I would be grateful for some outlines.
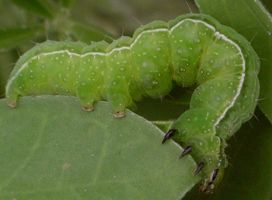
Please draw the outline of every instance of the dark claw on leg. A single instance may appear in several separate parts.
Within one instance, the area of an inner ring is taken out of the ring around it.
[[[192,150],[192,146],[187,146],[183,151],[181,155],[180,154],[180,158],[181,158],[189,154],[189,152],[190,154]]]
[[[204,167],[205,163],[204,165],[204,162],[199,162],[201,163],[198,163],[197,167],[194,173],[195,176],[199,174]]]
[[[178,130],[174,129],[170,129],[165,135],[162,141],[162,143],[163,145],[166,141],[167,140],[171,138],[176,132]]]

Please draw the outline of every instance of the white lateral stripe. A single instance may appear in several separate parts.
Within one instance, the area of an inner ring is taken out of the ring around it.
[[[233,99],[230,104],[226,108],[222,114],[217,120],[215,123],[214,127],[216,130],[216,127],[225,116],[229,109],[233,107],[235,103],[241,92],[243,85],[245,77],[245,73],[246,67],[245,59],[240,47],[235,43],[224,35],[217,32],[215,33],[216,37],[220,38],[230,43],[235,46],[235,47],[238,51],[242,59],[242,73],[240,79],[239,85],[238,86],[237,91]]]
[[[216,129],[216,127],[225,116],[229,109],[233,107],[235,103],[241,92],[243,85],[245,77],[245,70],[246,66],[245,59],[241,50],[239,46],[234,42],[224,35],[216,31],[215,27],[203,21],[195,19],[184,19],[171,28],[170,30],[165,28],[161,28],[152,30],[147,30],[140,33],[134,40],[131,44],[130,46],[126,46],[112,49],[110,52],[103,53],[101,52],[89,52],[84,54],[80,54],[72,52],[68,50],[61,50],[52,52],[42,53],[33,57],[26,62],[22,66],[16,73],[8,82],[6,89],[7,93],[8,93],[11,84],[23,70],[27,67],[28,63],[37,58],[41,56],[44,56],[57,54],[62,53],[66,53],[70,56],[84,57],[87,56],[91,55],[96,56],[96,55],[101,56],[106,56],[110,55],[114,52],[116,51],[129,50],[135,45],[142,35],[146,33],[163,32],[169,32],[171,33],[173,31],[183,23],[187,21],[190,21],[194,23],[200,23],[204,25],[208,28],[215,32],[215,36],[219,39],[222,39],[231,44],[237,49],[241,57],[243,62],[242,65],[243,68],[239,84],[235,95],[230,103],[216,121],[214,125],[214,132]]]

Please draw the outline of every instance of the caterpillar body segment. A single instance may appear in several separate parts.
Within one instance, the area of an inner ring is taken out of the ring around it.
[[[123,37],[110,44],[104,42],[94,43],[90,45],[72,42],[46,42],[35,47],[20,58],[13,71],[6,88],[6,94],[9,104],[14,106],[19,96],[43,94],[61,94],[78,96],[82,106],[85,110],[92,110],[96,101],[103,99],[110,101],[114,112],[119,117],[123,117],[124,109],[145,96],[159,98],[171,92],[173,81],[182,87],[195,86],[196,88],[191,98],[190,109],[180,115],[172,127],[178,131],[174,136],[175,140],[185,146],[190,146],[192,150],[192,156],[203,165],[204,188],[208,186],[210,174],[216,169],[224,168],[227,164],[224,152],[226,141],[242,124],[252,116],[259,93],[259,84],[257,76],[259,68],[259,59],[247,40],[233,30],[220,24],[214,19],[208,16],[198,14],[181,16],[169,22],[156,21],[139,28],[132,37]]]

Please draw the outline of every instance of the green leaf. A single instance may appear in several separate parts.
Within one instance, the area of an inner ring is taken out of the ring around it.
[[[79,103],[76,98],[56,96],[44,96],[42,97],[27,97],[21,98],[18,107],[14,109],[8,108],[4,100],[0,100],[0,167],[0,199],[15,199],[26,200],[33,199],[37,200],[102,199],[131,200],[135,199],[178,200],[198,182],[199,178],[194,176],[195,163],[190,156],[183,159],[178,159],[181,149],[178,145],[170,141],[164,145],[160,144],[163,137],[162,132],[151,123],[128,110],[125,118],[117,119],[112,116],[110,104],[103,102],[99,102],[94,112],[83,112],[79,107]]]
[[[12,0],[13,3],[27,11],[43,17],[48,18],[52,18],[53,16],[53,10],[46,1],[47,0]]]
[[[87,25],[77,22],[72,22],[70,26],[70,34],[77,40],[82,41],[88,43],[95,41],[99,41],[104,40],[108,42],[112,42],[113,40],[112,36],[110,34],[103,30],[97,27],[91,25]]]
[[[201,12],[206,13],[218,19],[222,23],[228,25],[232,27],[247,38],[252,44],[252,45],[258,54],[261,60],[261,70],[259,75],[261,87],[261,93],[259,103],[261,109],[271,122],[272,124],[272,18],[268,11],[265,9],[259,0],[237,0],[233,1],[223,0],[195,0]]]
[[[0,29],[0,51],[5,51],[11,48],[13,48],[20,45],[25,42],[33,39],[42,29],[41,27],[25,28],[17,28],[16,27],[12,28]]]
[[[229,142],[228,152],[229,160],[229,165],[225,172],[223,180],[213,195],[204,195],[196,192],[192,192],[186,196],[186,200],[228,200],[271,200],[272,194],[271,187],[272,189],[272,150],[271,146],[272,142],[272,126],[262,113],[258,112],[257,116],[242,127]]]
[[[72,7],[75,2],[75,0],[60,0],[60,1],[62,5],[63,6],[67,8],[68,8]]]

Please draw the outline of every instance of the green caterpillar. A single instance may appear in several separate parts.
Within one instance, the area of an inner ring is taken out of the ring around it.
[[[93,109],[95,102],[104,99],[111,102],[116,117],[124,117],[124,109],[145,96],[156,98],[162,97],[171,91],[173,82],[181,86],[197,86],[191,98],[190,108],[177,119],[172,128],[165,136],[163,142],[173,136],[175,140],[185,147],[182,157],[190,152],[198,163],[195,173],[203,175],[203,191],[211,190],[219,170],[227,166],[224,150],[226,146],[226,140],[238,130],[242,123],[250,119],[253,115],[259,93],[259,84],[257,76],[259,69],[259,59],[249,42],[240,35],[230,28],[220,24],[214,19],[206,15],[192,14],[181,16],[170,22],[156,21],[141,27],[134,33],[133,37],[122,37],[112,43],[100,42],[89,45],[77,42],[54,42],[50,41],[37,45],[22,56],[17,63],[6,86],[6,97],[10,106],[15,107],[19,96],[45,94],[60,94],[78,96],[83,109],[89,111]]]

